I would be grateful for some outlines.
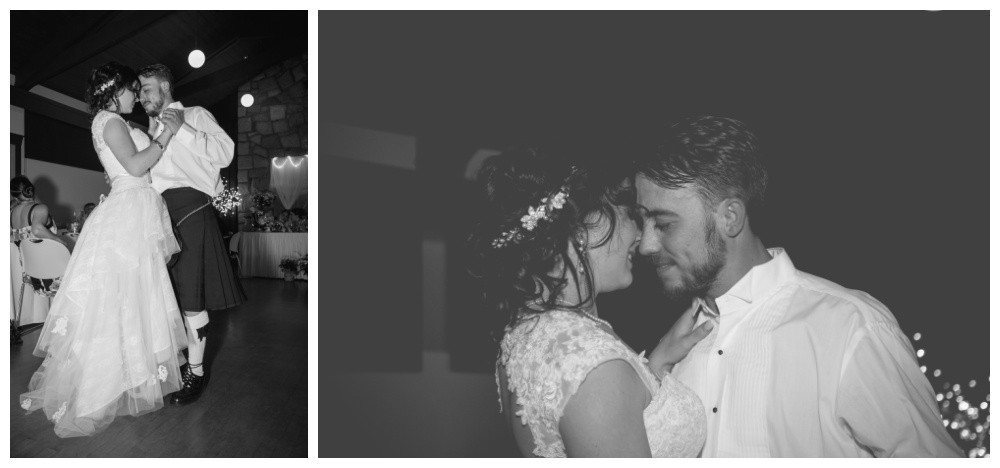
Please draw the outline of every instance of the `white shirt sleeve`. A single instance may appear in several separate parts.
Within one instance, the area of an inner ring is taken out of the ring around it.
[[[856,442],[878,457],[961,457],[962,453],[943,425],[931,385],[920,370],[912,347],[903,333],[895,324],[885,322],[869,323],[855,333],[847,350],[836,403],[836,414],[850,432]]]
[[[210,112],[199,107],[186,108],[184,124],[176,135],[176,142],[181,144],[197,157],[205,159],[218,167],[226,167],[231,163],[234,153],[235,146],[233,141],[218,124]]]

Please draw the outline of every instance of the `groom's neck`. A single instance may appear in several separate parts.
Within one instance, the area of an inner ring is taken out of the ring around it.
[[[171,97],[173,96],[164,96],[161,112],[167,108],[171,104],[175,102],[175,100]]]
[[[718,275],[714,284],[705,296],[706,302],[716,311],[715,299],[726,293],[749,272],[753,267],[770,261],[771,257],[762,241],[752,234],[737,241],[727,249],[726,262]]]

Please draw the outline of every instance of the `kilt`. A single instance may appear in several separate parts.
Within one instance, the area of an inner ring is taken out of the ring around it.
[[[215,211],[211,204],[212,198],[200,191],[189,187],[167,189],[162,194],[167,206],[176,237],[181,246],[181,250],[169,265],[169,272],[181,311],[219,310],[237,306],[246,301],[246,296],[238,277],[234,272],[221,233]]]

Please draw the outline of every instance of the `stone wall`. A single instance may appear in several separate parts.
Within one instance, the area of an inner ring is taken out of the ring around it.
[[[271,157],[299,156],[308,154],[307,125],[307,54],[303,54],[271,67],[238,88],[239,97],[249,92],[254,98],[254,104],[248,108],[240,105],[238,112],[238,136],[236,152],[238,171],[238,186],[245,200],[240,212],[240,227],[244,226],[244,215],[249,207],[249,195],[255,191],[269,189]],[[272,208],[278,213],[281,209],[280,202],[276,200]]]

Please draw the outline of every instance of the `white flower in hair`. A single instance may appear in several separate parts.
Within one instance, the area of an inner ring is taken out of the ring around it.
[[[114,79],[111,80],[103,84],[97,89],[97,93],[102,93],[109,88],[114,85]]]
[[[554,196],[551,205],[554,209],[561,209],[565,202],[567,196],[567,192],[560,192]]]
[[[515,243],[521,240],[523,237],[522,229],[529,232],[534,230],[540,221],[545,220],[549,220],[554,211],[561,209],[564,205],[568,195],[568,189],[564,186],[553,197],[546,197],[542,199],[537,207],[528,207],[528,213],[520,218],[521,226],[513,228],[503,233],[492,242],[493,248],[501,248],[505,246],[509,243]]]
[[[524,235],[522,229],[529,232],[534,230],[537,226],[539,221],[544,220],[549,220],[554,211],[562,209],[568,197],[568,183],[570,178],[577,173],[577,167],[572,167],[569,175],[564,180],[563,185],[553,196],[541,198],[539,206],[533,206],[528,208],[528,214],[520,218],[521,226],[517,226],[505,231],[492,241],[492,246],[497,249],[502,248],[511,243],[516,243],[523,239]]]

